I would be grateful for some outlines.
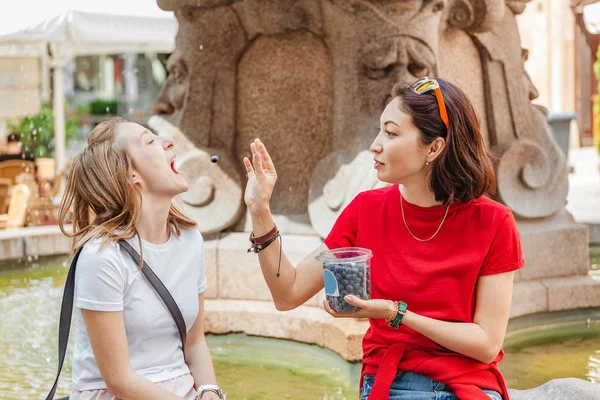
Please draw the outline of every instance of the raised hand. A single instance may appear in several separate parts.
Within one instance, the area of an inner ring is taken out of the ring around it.
[[[250,212],[257,211],[263,209],[268,209],[270,200],[277,178],[277,174],[271,158],[265,146],[259,139],[255,139],[250,145],[253,157],[252,162],[245,156],[243,160],[248,176],[248,180],[244,197],[245,202]]]

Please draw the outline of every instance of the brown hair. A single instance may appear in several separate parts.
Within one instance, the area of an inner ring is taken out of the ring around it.
[[[421,140],[424,145],[429,145],[438,137],[445,138],[446,144],[442,152],[432,163],[432,171],[430,179],[430,186],[435,195],[435,199],[447,205],[455,201],[468,201],[479,197],[486,193],[495,193],[496,178],[491,154],[487,148],[482,137],[480,121],[470,101],[463,91],[446,81],[437,78],[446,105],[449,121],[449,130],[440,117],[439,107],[433,90],[419,95],[406,83],[395,84],[391,94],[393,98],[399,97],[401,101],[401,110],[411,116],[414,124],[421,133]]]
[[[115,145],[116,131],[117,125],[128,121],[118,116],[101,122],[91,131],[86,148],[73,159],[68,178],[65,192],[60,205],[59,214],[59,226],[64,235],[72,238],[72,254],[89,240],[98,237],[102,237],[102,246],[108,242],[131,238],[138,234],[136,227],[141,214],[141,192],[130,180],[133,165],[130,156],[125,149]],[[196,222],[186,216],[171,204],[168,217],[168,228],[172,234],[179,235],[182,227],[190,228],[197,226]],[[70,212],[73,233],[66,232],[64,225]]]

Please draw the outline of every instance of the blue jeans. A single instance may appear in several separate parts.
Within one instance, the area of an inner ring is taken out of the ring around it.
[[[412,372],[403,372],[396,376],[391,386],[390,391],[389,400],[458,400],[458,397],[444,384],[434,380],[424,375]],[[374,375],[365,375],[363,379],[363,385],[360,392],[360,400],[367,400],[375,379]],[[497,392],[484,389],[484,392],[493,400],[502,400],[501,395]]]

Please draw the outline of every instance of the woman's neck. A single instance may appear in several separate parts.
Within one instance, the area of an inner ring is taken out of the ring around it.
[[[168,218],[171,202],[170,200],[148,198],[147,196],[142,199],[141,216],[136,226],[136,227],[141,238],[146,241],[153,244],[163,244],[169,239]]]
[[[435,200],[435,196],[434,192],[430,189],[428,185],[410,184],[402,184],[398,187],[403,198],[408,202],[415,205],[422,207],[432,207],[441,205],[442,203]]]

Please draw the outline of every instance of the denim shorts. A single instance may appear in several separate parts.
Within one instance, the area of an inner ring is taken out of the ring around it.
[[[409,372],[403,372],[396,376],[390,388],[389,400],[459,400],[457,396],[444,384],[419,373]],[[374,375],[365,375],[363,379],[363,385],[360,392],[360,400],[367,400],[369,394],[372,388],[375,377]],[[496,391],[483,389],[483,391],[493,400],[502,400],[502,396]]]

